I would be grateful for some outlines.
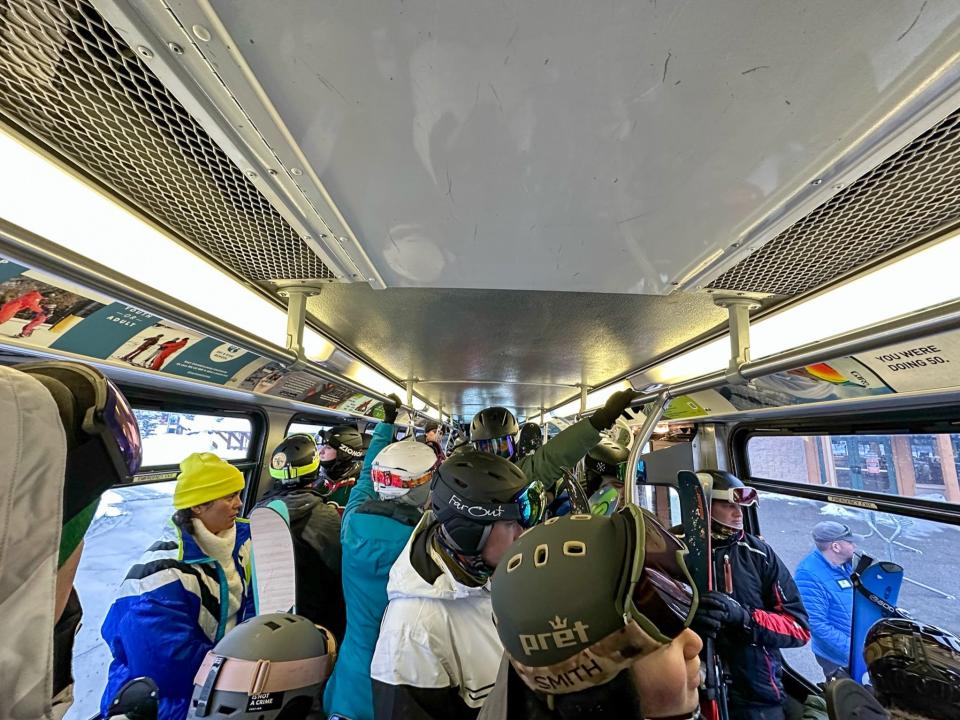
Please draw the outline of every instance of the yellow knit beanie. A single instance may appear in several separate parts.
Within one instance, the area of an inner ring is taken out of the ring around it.
[[[178,510],[189,508],[230,495],[243,489],[245,483],[242,473],[236,468],[212,453],[192,453],[180,463],[181,471],[177,478],[177,483],[174,494],[174,507]]]

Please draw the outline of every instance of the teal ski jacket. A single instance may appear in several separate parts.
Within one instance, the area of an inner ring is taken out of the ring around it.
[[[390,569],[405,546],[416,524],[415,518],[411,524],[387,515],[364,512],[368,502],[378,500],[372,484],[371,472],[374,459],[392,440],[395,426],[381,421],[375,428],[358,481],[351,491],[341,522],[342,576],[347,615],[347,629],[334,670],[324,693],[324,710],[328,715],[336,713],[354,720],[374,720],[370,666],[379,635],[380,625],[388,602],[386,590]],[[396,503],[381,503],[386,507]]]

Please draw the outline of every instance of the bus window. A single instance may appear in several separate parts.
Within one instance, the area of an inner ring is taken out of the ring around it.
[[[143,468],[177,465],[187,455],[194,452],[211,452],[226,460],[242,460],[248,457],[253,426],[249,418],[219,416],[177,412],[134,409],[143,440]]]
[[[904,567],[904,579],[897,604],[920,621],[960,632],[960,559],[952,550],[960,540],[960,526],[761,490],[757,511],[760,531],[793,574],[806,556],[817,552],[811,534],[814,525],[827,520],[840,523],[864,538],[856,543],[856,551],[878,560],[891,560]],[[854,436],[770,437],[753,436],[746,445],[751,478],[829,487],[845,487],[926,499],[959,502],[949,485],[956,482],[957,474],[953,452],[955,435],[858,435]],[[825,677],[810,646],[782,651],[790,665],[813,682],[821,682]],[[816,639],[816,624],[811,628]]]
[[[679,495],[675,489],[669,486],[641,484],[638,489],[638,505],[654,514],[664,527],[671,528],[681,524]]]
[[[176,483],[176,467],[161,472],[155,468],[175,466],[191,452],[212,452],[235,462],[248,458],[253,425],[249,418],[134,409],[143,439],[144,454],[143,459],[144,471],[136,479],[156,480],[163,477],[163,482],[142,482],[111,488],[102,497],[94,519],[85,536],[84,549],[75,582],[75,586],[83,608],[83,621],[75,641],[73,666],[75,702],[66,715],[67,720],[86,720],[98,713],[111,655],[100,635],[101,624],[125,575],[146,549],[160,537],[173,513],[172,497]],[[252,463],[238,462],[248,479]]]
[[[960,434],[931,434],[859,435],[848,436],[832,435],[792,436],[753,436],[748,440],[747,453],[752,476],[787,482],[874,492],[960,504]]]
[[[319,434],[329,429],[332,425],[314,423],[292,422],[289,426],[287,432],[287,436],[298,433],[303,433],[311,435],[316,438]]]

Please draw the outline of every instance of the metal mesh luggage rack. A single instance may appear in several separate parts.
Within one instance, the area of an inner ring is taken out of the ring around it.
[[[960,114],[958,110],[903,148],[725,273],[709,286],[714,289],[794,295],[819,286],[960,217]]]
[[[298,235],[86,0],[0,0],[0,113],[121,195],[212,257],[254,282],[284,279],[330,279],[336,277],[301,240]]]

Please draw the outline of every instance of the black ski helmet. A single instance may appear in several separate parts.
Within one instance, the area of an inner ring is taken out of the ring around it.
[[[609,682],[638,659],[668,644],[688,628],[697,608],[697,594],[685,562],[686,547],[649,513],[632,505],[608,517],[576,514],[550,519],[521,536],[510,548],[495,571],[491,584],[492,607],[496,628],[512,666],[531,690],[556,696],[575,693]]]
[[[607,437],[602,437],[600,441],[588,452],[585,461],[586,468],[602,475],[617,475],[619,466],[627,461],[629,454],[628,448]]]
[[[465,449],[453,455],[439,466],[431,482],[431,505],[434,515],[443,526],[447,535],[459,551],[467,555],[478,555],[482,550],[493,524],[501,520],[515,520],[527,528],[541,519],[544,502],[538,487],[532,485],[518,467],[505,458],[471,449]]]
[[[538,424],[531,422],[526,422],[520,428],[517,444],[517,454],[518,458],[522,458],[537,451],[543,444],[543,436],[541,428]]]
[[[297,433],[287,437],[276,447],[271,457],[269,473],[277,485],[288,487],[297,487],[306,485],[316,480],[320,463],[316,440],[312,435],[304,433]]]
[[[328,469],[337,463],[353,463],[362,460],[364,456],[364,438],[355,426],[343,424],[335,426],[321,433],[319,444],[329,446],[337,450],[337,458],[333,461],[320,462],[324,468]]]
[[[492,453],[511,460],[515,459],[517,455],[516,445],[520,428],[515,416],[507,409],[503,407],[489,407],[476,414],[472,420],[470,428],[470,440],[479,451]]]
[[[864,656],[878,698],[884,706],[901,710],[935,720],[960,720],[960,639],[948,631],[904,618],[885,618],[874,624],[867,633],[864,645]]]

